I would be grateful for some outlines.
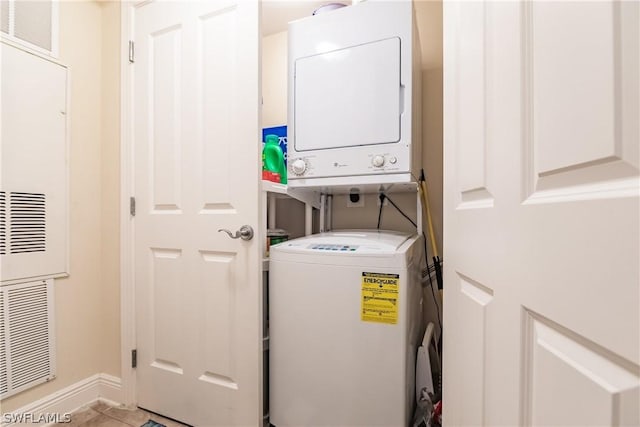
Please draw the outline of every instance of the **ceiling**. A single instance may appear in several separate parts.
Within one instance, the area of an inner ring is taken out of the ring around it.
[[[442,67],[442,0],[414,0],[415,6],[416,18],[421,45],[422,55],[422,68],[426,69]],[[287,30],[287,22],[313,15],[313,11],[321,6],[336,1],[332,0],[319,1],[315,0],[263,0],[262,5],[262,19],[263,35],[266,36]],[[344,4],[351,5],[351,0],[339,1]]]

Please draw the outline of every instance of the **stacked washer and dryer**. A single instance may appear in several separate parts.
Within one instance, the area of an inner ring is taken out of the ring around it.
[[[408,426],[411,420],[416,400],[415,385],[416,353],[425,329],[422,312],[421,268],[424,257],[421,235],[378,230],[331,231],[273,245],[270,252],[269,286],[270,349],[269,372],[270,423],[278,427],[299,426]],[[307,191],[330,193],[356,187],[364,192],[392,191],[396,188],[415,190],[421,162],[421,96],[420,51],[412,1],[388,1],[370,0],[289,23],[288,186],[292,196]]]

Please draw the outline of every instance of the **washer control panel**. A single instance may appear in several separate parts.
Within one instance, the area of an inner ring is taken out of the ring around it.
[[[330,244],[312,244],[307,247],[308,249],[325,251],[340,252],[353,252],[357,250],[359,246],[357,245],[352,245]]]

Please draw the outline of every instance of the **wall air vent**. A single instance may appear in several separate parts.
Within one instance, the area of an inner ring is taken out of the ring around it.
[[[68,272],[68,170],[67,129],[69,114],[67,83],[68,73],[66,67],[4,42],[4,34],[0,34],[3,42],[0,46],[0,106],[0,123],[0,141],[2,180],[0,191],[0,286],[41,279],[64,277]],[[10,9],[15,12],[16,25],[29,17],[27,10],[39,2],[20,1],[11,4]]]
[[[54,378],[55,374],[54,340],[53,329],[53,303],[52,280],[39,281],[7,286],[0,288],[0,400],[4,398]]]
[[[5,192],[0,191],[0,255],[6,255],[6,205]]]
[[[0,288],[0,397],[8,392],[8,377],[6,343],[6,336],[5,331],[6,327],[4,318],[5,314],[4,293],[3,288]]]
[[[44,252],[46,249],[46,210],[45,195],[40,193],[32,193],[10,192],[10,254],[33,252]]]

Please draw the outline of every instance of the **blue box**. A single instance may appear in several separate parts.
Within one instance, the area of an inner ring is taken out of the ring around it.
[[[267,128],[263,128],[262,133],[262,142],[264,146],[265,136],[271,134],[279,136],[279,145],[283,152],[284,156],[285,167],[287,164],[287,125],[273,127]]]

